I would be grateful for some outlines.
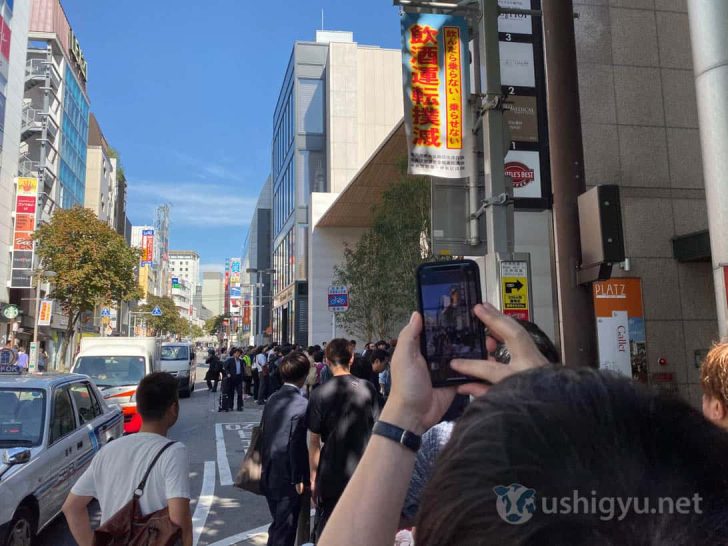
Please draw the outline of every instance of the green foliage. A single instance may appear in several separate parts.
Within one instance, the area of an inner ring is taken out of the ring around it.
[[[210,335],[216,335],[223,330],[223,321],[228,318],[229,318],[229,314],[223,314],[219,315],[207,320],[205,324],[205,332]]]
[[[189,322],[180,316],[178,309],[173,299],[166,296],[160,297],[149,294],[147,298],[147,303],[139,307],[141,312],[150,313],[155,307],[159,307],[162,313],[161,316],[144,315],[144,319],[148,327],[154,331],[154,335],[160,336],[165,335],[177,335],[184,336],[188,335],[189,327]]]
[[[335,268],[335,282],[349,286],[350,296],[350,308],[348,312],[337,314],[338,322],[349,331],[365,340],[384,339],[394,337],[411,312],[416,308],[416,270],[419,264],[432,259],[430,240],[430,184],[427,178],[404,175],[404,170],[401,177],[383,195],[382,202],[373,209],[373,226],[361,238],[355,246],[346,248],[343,263]]]
[[[40,226],[34,235],[37,245],[37,251],[44,270],[57,272],[57,276],[53,280],[50,296],[60,304],[69,317],[69,332],[73,330],[80,314],[85,311],[92,311],[96,306],[139,299],[140,295],[134,272],[139,260],[139,251],[128,247],[123,237],[97,218],[93,211],[80,207],[56,210],[50,222]]]
[[[200,338],[205,336],[205,332],[203,328],[195,324],[190,324],[189,329],[189,335],[190,339],[195,339]]]

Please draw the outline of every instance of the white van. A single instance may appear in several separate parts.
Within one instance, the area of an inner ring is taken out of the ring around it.
[[[100,390],[107,404],[116,405],[122,409],[124,416],[124,433],[138,432],[141,426],[141,418],[136,409],[136,389],[142,378],[151,373],[160,369],[161,341],[152,337],[86,337],[81,339],[80,351],[76,357],[71,371],[89,376]]]
[[[179,391],[181,397],[189,397],[194,390],[196,378],[196,365],[194,345],[186,342],[167,342],[162,344],[161,353],[161,370],[169,373],[177,378]]]

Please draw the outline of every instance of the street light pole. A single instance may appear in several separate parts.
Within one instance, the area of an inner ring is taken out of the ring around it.
[[[40,270],[36,272],[36,277],[35,312],[34,319],[33,346],[29,350],[29,358],[30,356],[29,369],[34,372],[37,365],[38,354],[39,317],[41,305],[41,285],[43,278],[48,279],[56,277],[57,273],[53,271],[44,271]]]

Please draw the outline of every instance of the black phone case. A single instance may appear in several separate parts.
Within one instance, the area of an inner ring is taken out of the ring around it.
[[[448,266],[465,265],[473,269],[477,280],[475,284],[476,299],[476,303],[482,303],[482,294],[480,284],[480,273],[478,264],[472,260],[454,260],[456,261],[436,262],[427,262],[419,265],[417,269],[417,285],[418,309],[424,322],[424,310],[422,294],[421,272],[427,269],[437,269],[444,268]],[[462,375],[455,376],[443,381],[436,380],[430,372],[430,376],[433,387],[444,387],[475,382],[482,382],[481,380]],[[486,333],[483,325],[479,322],[480,326],[478,330],[481,350],[481,359],[487,360],[486,347]],[[420,338],[420,350],[426,362],[428,361],[427,354],[427,341],[424,328]],[[430,371],[428,362],[428,373]]]

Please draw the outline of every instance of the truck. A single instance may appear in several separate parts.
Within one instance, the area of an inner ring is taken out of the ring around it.
[[[137,433],[141,427],[142,421],[136,407],[136,390],[141,379],[152,372],[161,370],[161,341],[153,337],[86,337],[81,340],[80,351],[75,359],[71,372],[89,376],[101,392],[107,404],[119,406],[124,416],[124,434]]]

